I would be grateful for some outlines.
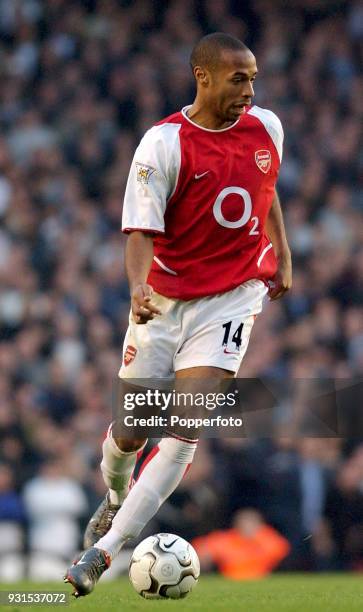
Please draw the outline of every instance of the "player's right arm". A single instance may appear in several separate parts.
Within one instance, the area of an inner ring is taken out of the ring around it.
[[[122,223],[122,228],[125,233],[129,234],[126,247],[126,271],[130,287],[132,313],[136,323],[145,324],[156,315],[161,314],[152,301],[153,288],[146,282],[152,264],[154,252],[153,245],[154,236],[158,234],[164,234],[165,229],[164,216],[167,202],[176,185],[180,163],[179,145],[178,136],[179,126],[174,124],[160,124],[147,131],[136,150],[129,174],[124,200]]]
[[[130,233],[127,241],[125,259],[126,272],[129,281],[131,300],[131,308],[135,322],[139,324],[145,324],[155,316],[161,314],[160,310],[154,306],[151,300],[153,289],[146,281],[150,270],[153,258],[153,236],[141,231],[134,231]]]

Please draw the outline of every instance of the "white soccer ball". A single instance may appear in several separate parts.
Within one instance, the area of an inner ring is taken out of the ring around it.
[[[168,598],[177,599],[186,597],[191,590],[196,586],[200,572],[200,563],[196,552],[189,542],[176,535],[167,533],[160,533],[144,539],[135,549],[130,562],[129,571],[130,581],[137,592],[143,597],[149,599],[159,599]]]

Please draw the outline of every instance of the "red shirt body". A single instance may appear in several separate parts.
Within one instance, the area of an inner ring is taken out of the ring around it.
[[[187,117],[187,109],[171,115],[147,132],[136,151],[126,190],[123,217],[123,230],[127,232],[137,229],[154,233],[154,259],[148,281],[158,293],[169,297],[187,300],[226,292],[251,279],[269,280],[276,273],[276,260],[272,246],[264,228],[274,196],[282,152],[283,133],[280,121],[272,112],[252,106],[231,127],[221,130],[210,130],[197,125]]]

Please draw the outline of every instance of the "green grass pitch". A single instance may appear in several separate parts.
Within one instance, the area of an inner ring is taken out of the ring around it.
[[[202,576],[196,589],[186,599],[177,601],[168,600],[156,601],[145,600],[136,594],[125,576],[118,580],[99,584],[91,595],[76,600],[72,598],[69,606],[2,606],[3,610],[34,612],[51,608],[76,612],[96,611],[101,612],[175,612],[228,612],[232,611],[251,612],[332,612],[363,611],[363,575],[355,574],[283,575],[279,574],[259,581],[237,582],[231,581],[215,576]],[[0,590],[25,591],[70,591],[61,582],[39,584],[23,582],[10,585],[0,584]]]

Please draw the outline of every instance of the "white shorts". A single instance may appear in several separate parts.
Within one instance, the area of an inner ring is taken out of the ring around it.
[[[171,299],[156,293],[153,294],[153,303],[160,308],[162,315],[156,317],[145,325],[136,324],[130,312],[129,325],[125,338],[123,352],[123,362],[119,372],[119,378],[173,378],[175,371],[198,366],[213,366],[237,373],[247,348],[255,317],[262,309],[262,303],[268,289],[261,280],[251,280],[228,292],[208,297],[187,301]]]

